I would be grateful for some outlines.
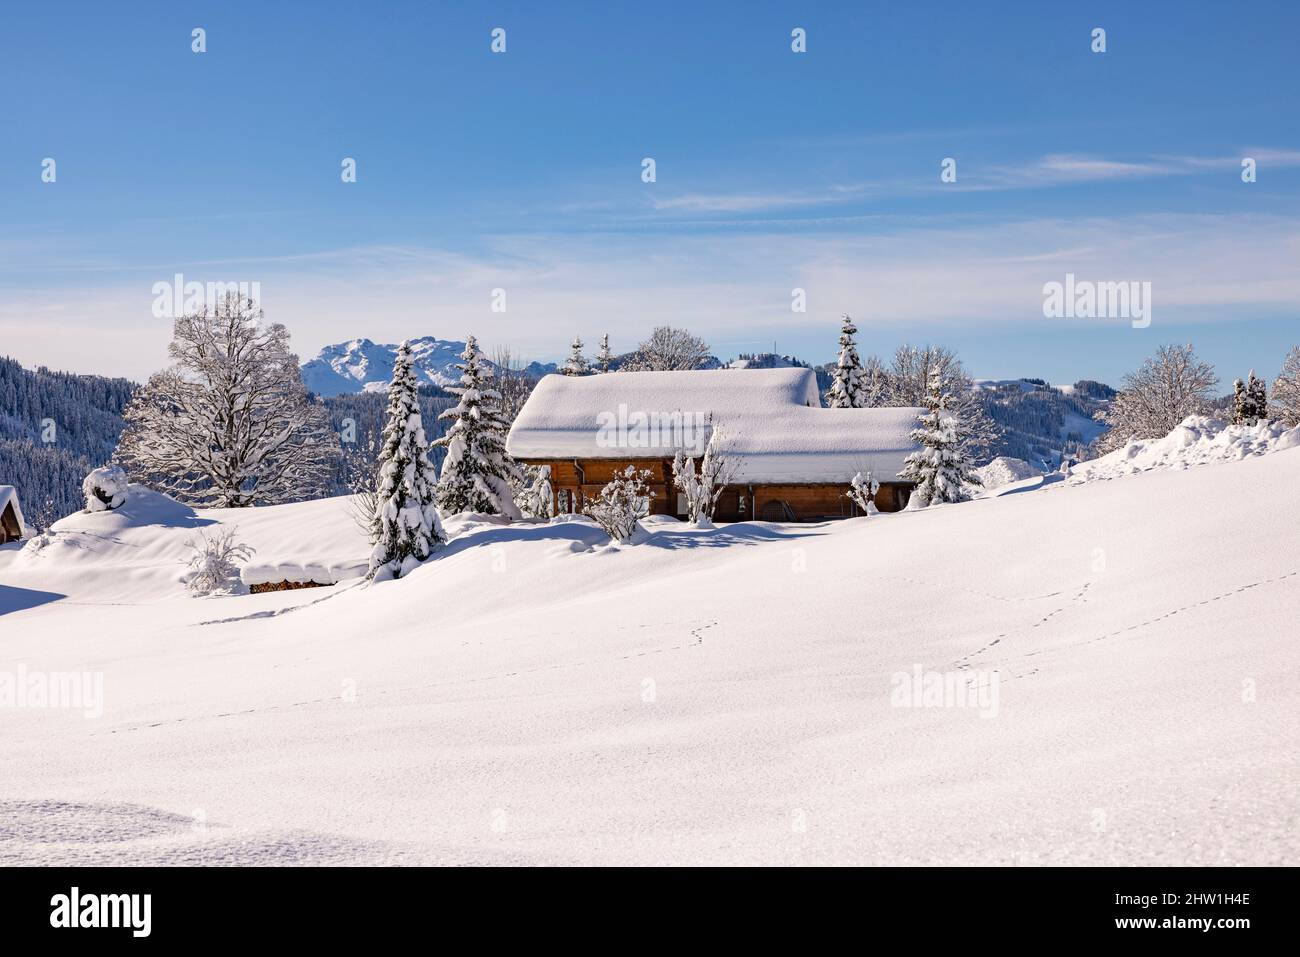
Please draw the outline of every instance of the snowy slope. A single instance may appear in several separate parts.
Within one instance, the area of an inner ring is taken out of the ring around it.
[[[145,601],[181,597],[181,579],[191,552],[186,543],[223,526],[234,526],[237,540],[253,547],[257,564],[308,559],[328,565],[354,564],[367,558],[370,548],[353,518],[348,497],[330,498],[292,505],[242,509],[193,509],[157,492],[133,485],[126,504],[117,510],[74,514],[56,522],[47,533],[32,540],[24,549],[0,557],[0,582],[27,580],[66,583],[78,599]],[[0,597],[0,613],[6,608]]]
[[[448,553],[401,581],[209,600],[177,599],[165,575],[150,576],[124,604],[98,578],[147,543],[138,528],[100,529],[102,548],[78,561],[27,563],[0,549],[1,606],[1,669],[102,670],[106,701],[102,718],[42,709],[0,709],[0,863],[67,862],[797,863],[1118,864],[1298,863],[1300,657],[1294,647],[1300,610],[1300,512],[1288,506],[1300,484],[1300,451],[1292,449],[1201,468],[1161,471],[821,526],[732,525],[701,532],[658,521],[647,543],[612,550],[586,521],[510,526],[456,519]],[[893,676],[914,669],[1000,676],[997,712],[989,718],[970,708],[895,707]],[[333,500],[263,510],[285,556],[345,544],[350,521]],[[255,537],[272,530],[248,514],[235,517]],[[1221,508],[1224,487],[1252,490]],[[186,532],[158,526],[159,540]]]
[[[377,344],[364,337],[324,347],[316,357],[302,365],[303,382],[309,390],[323,396],[385,388],[390,380],[398,344]],[[440,386],[458,383],[460,373],[454,367],[465,347],[465,341],[443,340],[428,336],[411,339],[415,366],[420,384]],[[556,370],[554,364],[531,363],[527,369],[532,375],[539,376]]]
[[[1234,425],[1210,416],[1190,416],[1168,435],[1157,439],[1130,440],[1124,447],[1099,458],[1082,463],[1074,468],[1071,481],[1078,482],[1112,479],[1157,468],[1181,468],[1241,459],[1300,446],[1300,428],[1287,429],[1281,421],[1264,421],[1254,426]]]

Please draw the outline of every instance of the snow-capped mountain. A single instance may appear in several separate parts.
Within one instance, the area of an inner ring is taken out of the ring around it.
[[[313,392],[326,397],[342,394],[385,389],[391,379],[394,360],[399,343],[379,344],[364,337],[324,347],[317,356],[302,365],[302,375],[305,386]],[[437,386],[453,384],[459,379],[459,373],[455,366],[465,347],[465,341],[445,340],[426,336],[410,340],[415,368],[422,383]],[[555,363],[529,363],[526,371],[538,377],[557,370]],[[498,368],[489,361],[495,372]]]

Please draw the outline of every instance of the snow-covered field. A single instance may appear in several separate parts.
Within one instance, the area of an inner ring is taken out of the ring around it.
[[[1300,507],[1300,450],[1287,449],[1189,469],[1158,468],[1112,481],[1057,481],[967,503],[821,525],[740,524],[699,531],[659,519],[644,543],[615,549],[586,521],[511,526],[453,518],[446,553],[401,581],[210,599],[187,598],[180,583],[185,540],[208,523],[239,525],[239,537],[276,560],[346,562],[368,551],[342,499],[254,510],[189,512],[134,488],[126,511],[70,517],[43,548],[0,546],[0,673],[102,672],[102,716],[70,708],[0,707],[0,863],[457,863],[1300,864]],[[974,706],[904,706],[897,673],[971,674],[997,695]]]

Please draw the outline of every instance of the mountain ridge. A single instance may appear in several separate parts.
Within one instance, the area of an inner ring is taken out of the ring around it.
[[[399,343],[377,343],[363,336],[323,347],[316,356],[301,365],[303,382],[308,390],[323,397],[387,389]],[[420,383],[441,388],[458,382],[460,373],[456,366],[466,345],[465,341],[440,339],[432,335],[410,339],[417,378]],[[558,369],[557,364],[532,362],[523,371],[537,378]],[[501,368],[489,359],[487,363],[495,373]]]

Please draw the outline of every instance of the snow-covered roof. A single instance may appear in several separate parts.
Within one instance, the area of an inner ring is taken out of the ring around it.
[[[540,381],[514,423],[506,446],[511,455],[523,460],[671,457],[679,447],[698,454],[713,425],[723,429],[726,451],[739,461],[736,482],[769,483],[847,482],[857,471],[871,471],[877,480],[893,480],[914,447],[909,436],[919,410],[914,408],[822,409],[814,371],[802,368],[670,372],[621,372],[588,376],[547,375]]]
[[[344,581],[364,577],[368,569],[368,559],[360,559],[339,561],[290,559],[284,560],[265,560],[251,561],[240,568],[240,578],[244,584],[251,585],[282,582],[301,583],[313,583],[321,585],[331,585]]]
[[[15,517],[25,536],[26,528],[16,488],[11,485],[0,485],[0,516],[8,506],[12,505]]]

